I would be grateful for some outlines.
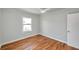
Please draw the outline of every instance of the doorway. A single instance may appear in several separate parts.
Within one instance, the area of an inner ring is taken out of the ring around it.
[[[67,17],[67,39],[68,43],[74,47],[79,48],[79,13],[76,13],[72,14],[68,14]]]

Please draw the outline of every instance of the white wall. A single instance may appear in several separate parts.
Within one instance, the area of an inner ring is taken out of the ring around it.
[[[34,35],[39,33],[39,22],[40,16],[38,15],[32,14],[27,12],[21,11],[23,10],[14,9],[10,8],[12,9],[8,8],[4,8],[6,9],[3,9],[3,26],[4,28],[3,27],[4,31],[5,36],[4,34],[3,39],[1,42],[4,43],[6,42],[15,40],[21,38],[26,37],[30,35]],[[22,17],[31,17],[32,19],[32,32],[23,32],[22,29]]]
[[[3,13],[2,15],[3,12],[1,8],[0,10],[0,44],[2,44],[3,36],[3,28],[2,24],[3,22],[2,17]]]
[[[2,36],[1,33],[2,32],[1,25],[2,25],[1,22],[1,8],[0,10],[0,42],[2,38],[1,37]]]
[[[1,21],[1,8],[0,10],[0,41],[2,40],[2,36],[1,31],[2,33],[1,24],[2,26]],[[2,42],[0,42],[0,43],[1,43]]]
[[[41,17],[41,34],[42,34],[49,37],[59,39],[59,40],[67,42],[67,14],[70,13],[75,13],[79,12],[79,9],[63,9],[61,10],[51,11],[41,15],[42,19]]]

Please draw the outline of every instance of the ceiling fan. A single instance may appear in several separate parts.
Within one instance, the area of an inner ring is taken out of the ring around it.
[[[49,10],[51,9],[49,8],[39,8],[42,14],[43,13],[44,13],[48,11]]]

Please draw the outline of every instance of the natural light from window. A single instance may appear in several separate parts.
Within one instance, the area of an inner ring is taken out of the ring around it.
[[[32,31],[32,19],[30,18],[23,17],[23,32],[28,31]]]

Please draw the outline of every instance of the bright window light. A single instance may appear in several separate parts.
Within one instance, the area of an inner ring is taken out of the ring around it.
[[[31,18],[27,18],[23,17],[23,24],[31,24]]]
[[[28,31],[32,31],[32,19],[30,18],[23,17],[23,32]]]
[[[24,25],[23,27],[23,31],[32,31],[31,26],[32,25]]]

